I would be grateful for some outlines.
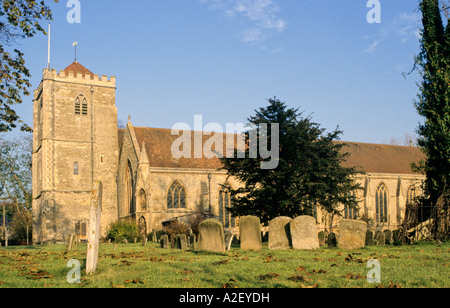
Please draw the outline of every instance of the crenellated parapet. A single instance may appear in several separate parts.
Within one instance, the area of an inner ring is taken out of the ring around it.
[[[59,72],[54,69],[43,69],[43,81],[47,80],[51,80],[59,82],[77,83],[82,84],[87,84],[96,86],[109,87],[114,87],[115,89],[116,78],[117,77],[113,76],[108,77],[107,75],[89,74],[87,73],[61,70]]]

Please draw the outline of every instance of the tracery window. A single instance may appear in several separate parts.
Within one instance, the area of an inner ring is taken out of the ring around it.
[[[406,201],[408,205],[413,205],[417,196],[416,188],[413,184],[412,186],[410,186],[407,192],[407,201]]]
[[[349,206],[351,205],[346,204],[344,207],[344,217],[347,219],[356,219],[357,217],[357,212],[356,208]],[[356,191],[352,191],[349,193],[351,197],[355,197],[356,199]]]
[[[83,95],[80,95],[76,98],[75,103],[75,114],[81,115],[79,114],[86,115],[88,114],[88,109],[87,100]]]
[[[376,219],[377,223],[380,223],[387,222],[388,218],[387,209],[388,211],[388,192],[386,187],[384,184],[380,184],[376,192]]]
[[[168,209],[181,208],[186,208],[186,193],[184,187],[178,182],[176,181],[172,183],[172,184],[169,188],[167,195],[167,207]]]
[[[231,196],[231,187],[228,185],[224,185],[226,186],[221,187],[219,191],[219,221],[223,224],[224,228],[232,228],[236,227],[236,224],[235,219],[232,215],[228,209],[232,207]]]

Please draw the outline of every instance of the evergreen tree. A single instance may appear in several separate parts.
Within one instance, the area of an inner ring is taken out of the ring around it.
[[[222,158],[223,169],[227,170],[228,175],[236,177],[243,185],[238,190],[232,190],[233,206],[230,210],[234,216],[254,215],[259,217],[264,223],[278,216],[287,216],[293,218],[300,215],[313,215],[319,207],[331,213],[338,213],[337,206],[345,204],[357,209],[356,198],[349,193],[361,187],[351,177],[357,173],[354,169],[341,166],[349,155],[341,150],[346,144],[333,142],[343,133],[338,129],[330,133],[326,133],[317,123],[312,122],[311,117],[303,118],[297,109],[288,108],[285,104],[276,99],[269,99],[269,104],[266,108],[262,108],[248,119],[249,125],[257,134],[252,134],[252,130],[245,131],[245,158],[237,158],[243,156],[242,152],[238,155],[239,150],[235,150],[234,158]],[[252,147],[262,142],[267,137],[267,144],[272,144],[272,138],[278,137],[279,143],[279,151],[278,166],[274,169],[262,169],[260,164],[277,158],[273,157],[263,158],[259,152],[256,158],[252,158]],[[268,125],[267,136],[262,128],[262,123],[271,124],[278,123],[279,136],[275,136]],[[251,136],[257,136],[257,143],[253,144]]]
[[[418,132],[420,136],[418,143],[428,157],[421,165],[422,171],[426,174],[425,193],[430,203],[435,204],[438,198],[443,194],[448,196],[450,188],[450,91],[450,27],[447,19],[447,27],[444,26],[438,0],[423,0],[419,6],[423,16],[422,20],[423,24],[420,55],[416,57],[416,62],[419,66],[419,72],[423,80],[419,86],[420,92],[415,103],[416,108],[419,114],[424,117],[424,123],[419,125]]]

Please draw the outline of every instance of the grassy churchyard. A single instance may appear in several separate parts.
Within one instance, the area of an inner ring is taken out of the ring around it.
[[[425,288],[435,288],[450,287],[450,242],[439,244],[433,242],[423,243],[407,246],[371,246],[351,251],[333,248],[322,248],[310,251],[298,250],[269,250],[265,242],[261,251],[244,251],[235,246],[224,254],[160,248],[157,243],[149,242],[145,247],[140,244],[118,244],[114,251],[114,244],[101,244],[97,272],[89,277],[85,273],[86,244],[79,244],[73,251],[67,252],[67,245],[50,245],[22,247],[0,247],[0,288],[7,288],[140,288],[315,288],[374,288],[378,287]],[[81,282],[70,284],[67,278],[73,268],[68,266],[68,260],[77,259],[81,265]],[[381,283],[368,283],[367,276],[374,267],[367,267],[369,259],[378,259],[381,279]]]

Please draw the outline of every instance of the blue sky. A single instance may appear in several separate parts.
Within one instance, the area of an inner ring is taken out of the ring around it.
[[[254,110],[267,105],[267,99],[275,96],[291,107],[298,108],[328,131],[334,130],[338,125],[344,132],[342,139],[348,141],[379,143],[388,142],[391,137],[400,137],[406,133],[413,133],[421,120],[414,109],[413,102],[418,92],[419,75],[415,72],[405,77],[401,74],[412,69],[415,55],[419,52],[420,15],[417,9],[419,0],[381,0],[381,23],[368,23],[366,16],[369,11],[366,0],[137,0],[130,1],[102,0],[81,0],[81,23],[69,23],[66,18],[70,8],[66,7],[68,0],[61,0],[56,4],[52,3],[53,16],[51,36],[51,67],[60,71],[74,61],[73,42],[78,41],[78,61],[96,74],[117,77],[116,103],[119,119],[125,122],[130,114],[134,126],[169,128],[180,121],[193,126],[194,115],[202,115],[204,124],[215,122],[225,127],[226,123],[245,123]],[[25,52],[27,65],[31,71],[33,88],[38,86],[47,63],[47,37],[43,35],[20,41],[20,49]],[[32,96],[24,98],[24,103],[16,109],[26,123],[32,124]]]

